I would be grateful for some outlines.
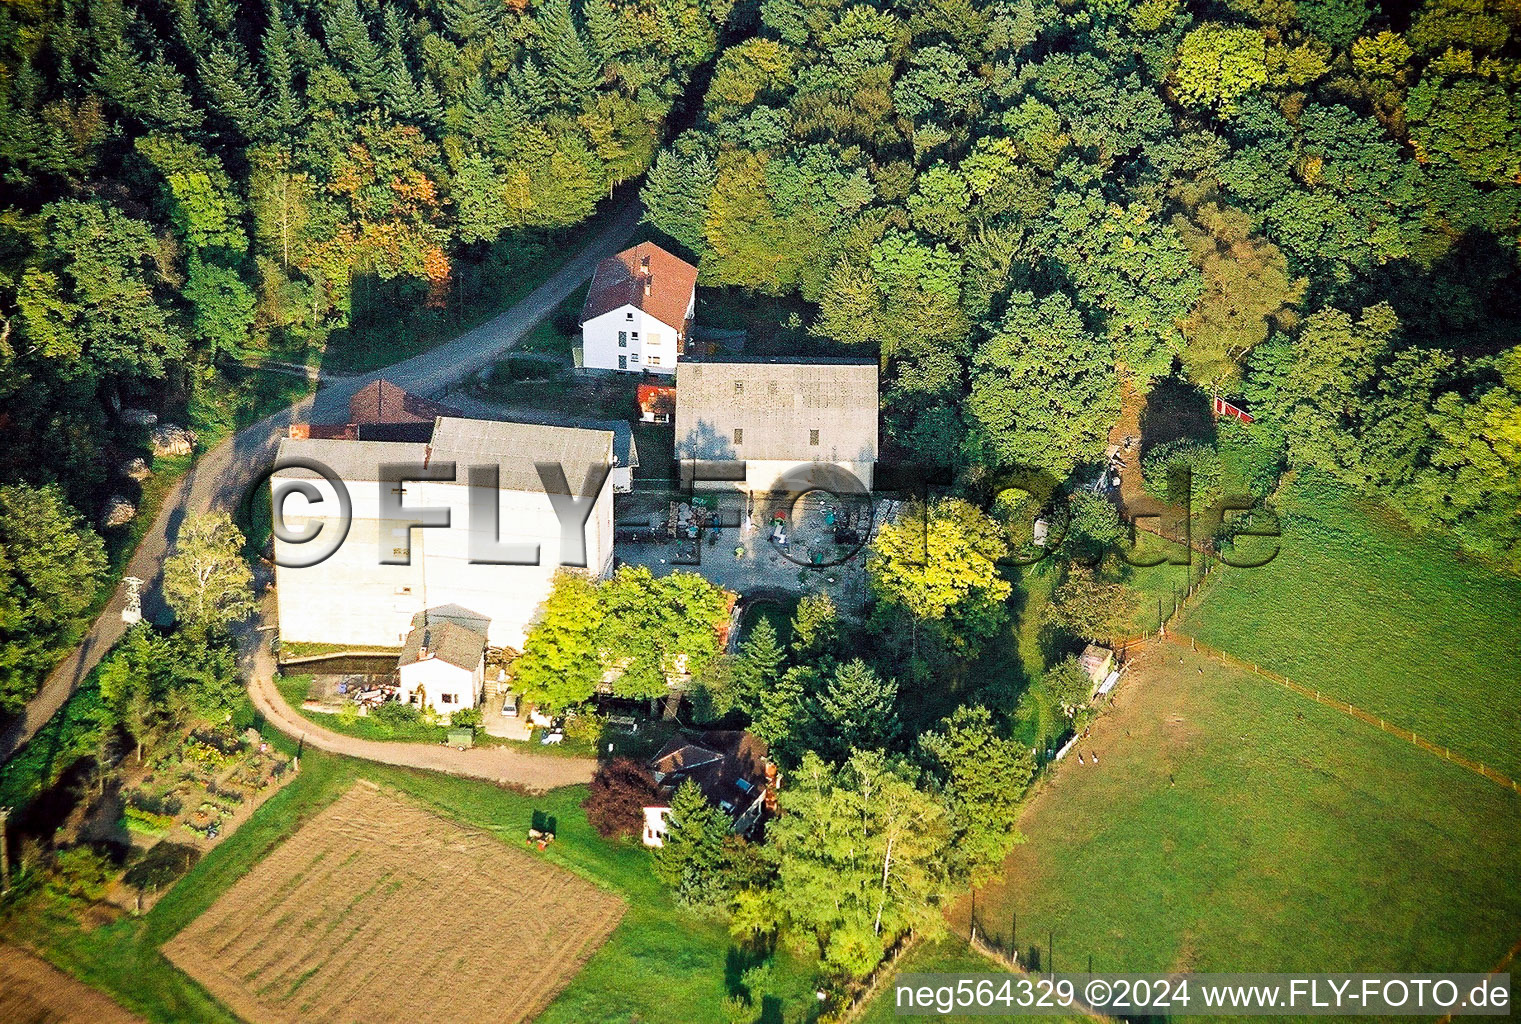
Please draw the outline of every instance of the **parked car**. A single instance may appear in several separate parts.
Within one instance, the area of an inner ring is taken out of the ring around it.
[[[504,697],[501,714],[508,717],[517,717],[519,713],[519,697],[515,694],[509,693]]]

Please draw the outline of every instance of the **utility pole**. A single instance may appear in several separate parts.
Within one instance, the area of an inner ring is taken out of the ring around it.
[[[7,832],[8,817],[11,811],[11,807],[0,807],[0,893],[8,893],[9,883],[8,839]]]

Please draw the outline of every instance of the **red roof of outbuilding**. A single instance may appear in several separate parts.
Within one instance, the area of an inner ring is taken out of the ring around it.
[[[364,386],[349,402],[350,422],[359,425],[376,424],[432,423],[437,416],[460,417],[460,410],[411,394],[401,387],[385,380],[376,380]]]

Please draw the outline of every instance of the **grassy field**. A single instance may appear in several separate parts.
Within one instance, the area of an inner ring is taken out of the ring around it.
[[[1213,646],[1324,691],[1516,777],[1521,777],[1521,702],[1516,699],[1517,680],[1521,678],[1521,648],[1516,643],[1521,614],[1521,580],[1497,574],[1457,555],[1455,545],[1440,537],[1416,534],[1381,509],[1370,507],[1324,481],[1310,478],[1286,484],[1278,501],[1284,518],[1281,554],[1263,569],[1219,571],[1181,620],[1178,628]]]
[[[529,825],[550,826],[558,838],[541,857],[625,899],[629,908],[615,932],[540,1019],[546,1022],[633,1021],[723,1022],[722,1002],[737,982],[736,966],[753,955],[733,945],[723,924],[683,912],[649,871],[647,851],[631,843],[606,843],[591,830],[579,805],[586,791],[578,786],[531,798],[480,782],[340,758],[309,749],[301,758],[301,775],[207,856],[143,918],[129,918],[88,931],[50,914],[12,923],[18,934],[43,947],[49,959],[153,1022],[234,1021],[233,1016],[161,955],[159,947],[195,919],[280,843],[361,778],[397,790],[448,818],[493,834],[508,843],[521,844]],[[812,966],[782,952],[775,957],[768,992],[790,1021],[806,1020],[812,1005]]]
[[[1048,931],[1054,938],[1056,968],[1108,971],[1485,970],[1497,962],[1521,933],[1521,866],[1513,838],[1521,832],[1521,800],[1513,793],[1376,729],[1269,683],[1171,647],[1156,647],[1142,657],[1082,747],[1100,754],[1100,764],[1080,765],[1070,756],[1029,802],[1019,825],[1029,842],[1014,849],[1001,881],[977,894],[978,929],[1008,949],[1017,943],[1028,963],[1047,960]],[[964,903],[952,917],[956,930],[965,932],[969,908]]]

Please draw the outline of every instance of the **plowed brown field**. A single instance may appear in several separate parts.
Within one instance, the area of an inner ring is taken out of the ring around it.
[[[242,1017],[257,1024],[487,1020],[500,1024],[525,1021],[543,1009],[609,935],[625,910],[622,901],[590,883],[486,834],[447,820],[403,799],[361,782],[300,829],[225,893],[213,906],[162,947],[166,955]]]
[[[106,996],[86,986],[33,955],[13,946],[0,945],[0,1020],[8,1024],[142,1024],[141,1019],[129,1013]]]

